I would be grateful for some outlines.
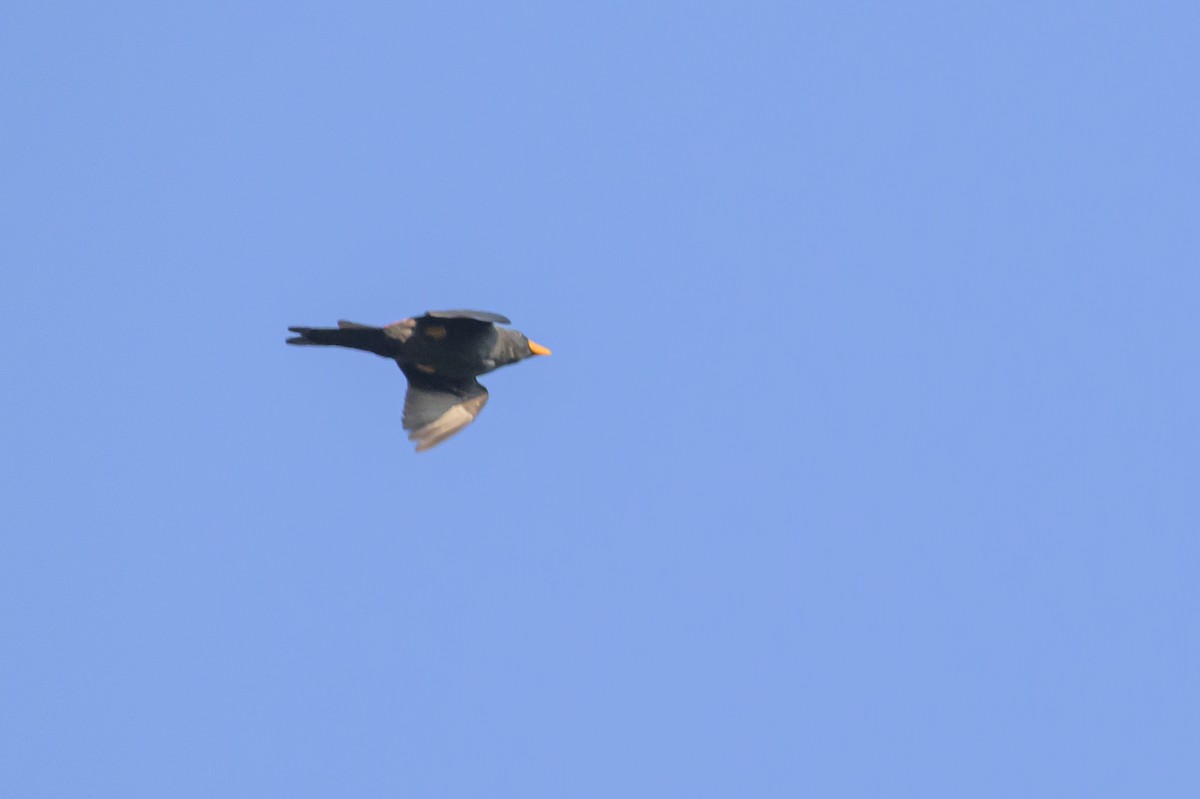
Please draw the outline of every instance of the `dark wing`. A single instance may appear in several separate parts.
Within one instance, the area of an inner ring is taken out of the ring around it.
[[[475,310],[463,310],[430,311],[425,316],[443,319],[465,319],[488,323],[512,324],[508,318],[499,314]]]
[[[473,378],[453,379],[422,373],[414,367],[401,365],[409,384],[404,406],[403,427],[410,432],[409,439],[416,442],[416,451],[420,452],[435,446],[461,430],[473,421],[489,399],[487,390]]]
[[[492,348],[497,335],[497,329],[493,321],[508,322],[506,318],[498,315],[472,311],[441,311],[428,313],[414,320],[415,331],[421,334],[419,341],[436,342],[448,350],[463,353],[476,353],[481,356]]]

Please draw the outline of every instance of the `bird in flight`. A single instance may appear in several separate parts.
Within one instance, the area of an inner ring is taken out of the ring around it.
[[[551,355],[551,350],[530,340],[518,331],[497,326],[511,321],[500,314],[469,310],[429,311],[423,316],[404,319],[382,327],[339,321],[336,328],[290,327],[295,336],[287,339],[287,344],[339,346],[367,351],[396,361],[408,381],[402,423],[419,452],[435,446],[461,430],[473,421],[487,402],[489,391],[475,379],[480,375],[535,355]]]

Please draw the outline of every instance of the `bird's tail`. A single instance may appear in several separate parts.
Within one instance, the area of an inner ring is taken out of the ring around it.
[[[369,351],[381,355],[386,355],[390,340],[382,328],[344,321],[339,321],[336,328],[290,327],[289,330],[297,335],[287,339],[286,343],[294,345],[314,345],[339,346]]]

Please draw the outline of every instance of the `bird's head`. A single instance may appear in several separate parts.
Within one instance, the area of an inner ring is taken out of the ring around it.
[[[518,331],[499,328],[500,338],[496,352],[497,360],[500,364],[513,363],[537,355],[551,355],[551,350],[533,341]]]

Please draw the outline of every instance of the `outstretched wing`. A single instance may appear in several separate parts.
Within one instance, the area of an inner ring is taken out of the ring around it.
[[[435,446],[461,430],[473,421],[489,399],[487,390],[473,378],[453,379],[423,373],[415,367],[402,365],[402,369],[408,380],[408,389],[405,400],[403,419],[403,427],[410,432],[409,439],[416,442],[416,451],[420,452]]]
[[[430,358],[436,352],[456,352],[464,355],[471,354],[481,357],[491,349],[498,335],[495,322],[508,323],[507,317],[476,311],[436,311],[417,317],[414,321],[417,348],[412,352],[413,358]],[[435,347],[431,353],[426,347]]]
[[[426,316],[442,319],[467,319],[487,323],[511,324],[510,320],[502,315],[484,311],[459,309],[461,310],[428,311]]]

